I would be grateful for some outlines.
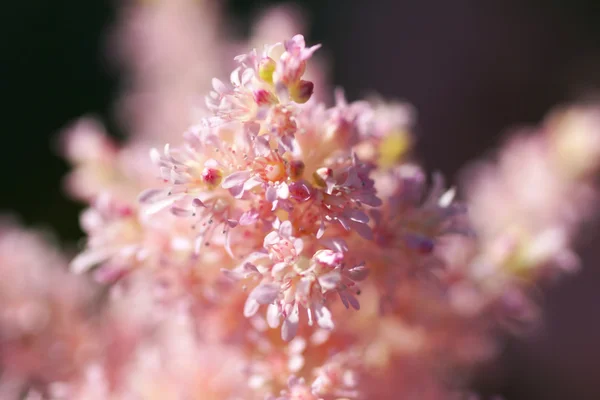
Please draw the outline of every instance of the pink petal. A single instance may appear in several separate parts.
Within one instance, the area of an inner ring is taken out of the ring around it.
[[[328,238],[322,240],[322,244],[326,246],[339,252],[343,252],[348,251],[348,246],[346,242],[341,238]]]
[[[320,226],[318,231],[316,235],[316,238],[319,239],[322,237],[325,231],[325,225],[323,220],[321,220]]]
[[[302,251],[304,247],[304,243],[302,239],[300,238],[296,238],[298,239],[295,239],[293,244],[294,246],[294,248],[297,254],[300,254]]]
[[[261,136],[256,138],[254,144],[254,149],[257,155],[265,157],[269,155],[271,151],[271,150],[270,146],[268,142],[265,138]]]
[[[241,272],[236,269],[232,270],[227,270],[229,269],[222,268],[221,271],[227,278],[233,281],[237,281],[243,279],[243,276]]]
[[[193,215],[195,211],[191,210],[173,206],[170,210],[173,215],[181,217],[189,217]]]
[[[299,182],[294,182],[289,185],[290,194],[292,198],[298,201],[305,201],[309,199],[311,195],[310,189],[305,183]]]
[[[298,372],[304,365],[305,361],[303,356],[299,354],[295,354],[291,356],[290,356],[288,360],[288,369],[292,372]]]
[[[277,190],[272,186],[268,186],[265,193],[265,197],[266,201],[273,203],[277,198]]]
[[[251,171],[239,171],[231,174],[224,179],[221,186],[226,189],[229,189],[234,187],[243,185],[251,176]]]
[[[162,189],[150,189],[143,191],[138,197],[138,201],[141,203],[151,203],[155,201],[160,200],[166,197],[168,192],[168,190]]]
[[[240,67],[238,67],[232,71],[230,75],[230,79],[231,83],[235,86],[240,86],[241,84],[239,75]]]
[[[238,223],[242,226],[245,226],[254,224],[258,221],[259,217],[259,215],[257,211],[253,210],[251,210],[244,212],[241,216]]]
[[[358,265],[358,266],[351,268],[349,271],[350,276],[352,280],[356,281],[360,281],[365,280],[369,273],[369,269],[364,265]]]
[[[322,305],[318,305],[320,306],[315,307],[315,314],[317,323],[320,327],[324,329],[331,330],[334,328],[334,324],[332,320],[332,315],[328,308]]]
[[[107,249],[100,249],[96,250],[88,250],[81,253],[73,259],[70,265],[70,269],[77,274],[83,273],[90,269],[96,265],[106,260],[110,257],[111,252]]]
[[[299,315],[298,306],[299,305],[295,304],[293,309],[289,316],[284,320],[281,332],[281,336],[283,340],[287,342],[291,340],[295,337],[297,333],[299,320]]]
[[[207,208],[207,207],[200,199],[196,198],[195,197],[192,201],[192,206],[197,207],[202,207]]]
[[[315,258],[318,262],[334,267],[341,263],[344,257],[342,252],[335,252],[331,250],[320,250],[315,256]]]
[[[349,303],[355,310],[359,310],[360,309],[360,305],[358,301],[354,295],[347,291],[345,291],[339,293],[342,300],[347,309]]]
[[[364,238],[364,239],[371,240],[373,239],[373,233],[370,227],[366,224],[354,222],[351,222],[351,226],[353,230],[357,232],[360,236]]]
[[[254,210],[250,210],[245,212],[240,216],[240,225],[243,226],[255,224],[258,219],[258,211]]]
[[[160,153],[156,148],[152,148],[150,151],[150,156],[151,160],[154,164],[158,164],[161,162],[161,158],[162,158]]]
[[[249,262],[245,262],[241,268],[243,272],[247,275],[257,273],[255,274],[260,274],[256,266],[253,264]]]
[[[337,271],[333,271],[331,272],[323,275],[318,278],[318,281],[322,288],[326,290],[331,290],[336,288],[341,281],[341,274]]]
[[[219,79],[215,78],[213,78],[212,81],[212,85],[215,91],[219,93],[220,94],[226,93],[228,90],[227,86],[221,81]]]
[[[355,210],[350,210],[345,214],[353,221],[361,223],[365,223],[369,222],[369,218],[367,214],[360,210],[353,209]]]
[[[280,285],[275,283],[263,283],[256,287],[251,293],[248,297],[253,299],[260,304],[270,304],[274,302],[278,295],[280,291]]]

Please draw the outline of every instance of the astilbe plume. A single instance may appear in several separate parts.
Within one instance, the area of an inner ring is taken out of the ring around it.
[[[465,178],[465,201],[457,201],[457,189],[447,187],[441,174],[427,175],[411,156],[413,111],[409,105],[378,100],[348,102],[341,90],[335,91],[335,105],[327,107],[319,73],[307,73],[318,45],[307,46],[301,34],[236,57],[228,82],[176,69],[200,66],[204,62],[184,49],[194,41],[179,35],[178,24],[196,14],[181,12],[193,2],[142,4],[130,9],[132,43],[144,39],[137,30],[158,24],[183,47],[169,48],[170,36],[163,36],[154,54],[171,54],[178,61],[170,64],[159,56],[143,64],[128,63],[138,80],[129,99],[149,88],[142,102],[145,111],[128,115],[132,138],[123,146],[116,145],[91,118],[79,121],[63,136],[66,156],[76,166],[66,183],[70,194],[90,205],[80,219],[87,238],[84,249],[71,261],[72,276],[60,270],[63,260],[41,246],[36,236],[10,228],[0,234],[0,258],[12,283],[2,293],[2,387],[13,395],[27,391],[27,399],[239,399],[302,400],[359,399],[466,399],[469,372],[496,353],[499,334],[519,332],[537,320],[536,285],[578,265],[571,247],[580,224],[594,213],[598,194],[593,182],[600,166],[600,110],[588,105],[556,111],[538,128],[514,137],[494,159],[473,166]],[[212,83],[204,106],[191,113],[187,102],[208,82]],[[212,74],[224,67],[217,45],[204,67]],[[104,291],[96,298],[83,273],[91,270]],[[214,21],[202,27],[216,33]],[[62,368],[47,368],[46,359]],[[181,123],[190,127],[179,133]]]

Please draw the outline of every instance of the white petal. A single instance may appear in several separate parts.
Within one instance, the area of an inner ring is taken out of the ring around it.
[[[282,223],[279,228],[279,233],[283,238],[287,238],[291,237],[293,228],[291,222],[288,220]]]
[[[275,304],[270,304],[267,309],[267,312],[266,317],[268,325],[272,328],[277,328],[280,324],[280,315],[278,306]]]
[[[176,201],[185,196],[181,195],[172,195],[160,201],[155,202],[143,208],[142,211],[145,216],[149,216],[158,212],[172,205]]]
[[[245,303],[244,307],[244,311],[243,313],[245,317],[250,317],[256,314],[260,306],[258,302],[249,296]]]
[[[262,182],[254,178],[250,178],[244,183],[243,187],[244,191],[248,191],[261,184]]]
[[[452,188],[448,190],[441,196],[440,197],[438,201],[438,206],[445,208],[449,207],[454,199],[456,194],[456,188]]]
[[[152,148],[150,151],[150,157],[153,163],[158,164],[160,163],[161,159],[161,155],[159,151],[155,148]]]
[[[282,183],[278,186],[277,190],[277,194],[278,198],[285,199],[286,199],[289,197],[289,193],[290,194],[288,185],[286,183]]]
[[[279,242],[280,238],[280,236],[278,232],[277,231],[273,231],[266,235],[263,241],[263,247],[267,247]]]
[[[315,307],[315,311],[317,322],[320,327],[324,329],[332,330],[334,328],[334,324],[332,320],[332,315],[328,308],[322,305],[321,306]]]

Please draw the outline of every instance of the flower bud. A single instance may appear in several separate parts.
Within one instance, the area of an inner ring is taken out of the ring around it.
[[[259,106],[262,106],[276,104],[278,101],[277,97],[270,91],[264,89],[260,89],[255,91],[254,91],[253,95],[256,102]]]
[[[311,81],[300,80],[297,84],[290,88],[290,96],[294,102],[301,104],[306,103],[311,97],[314,91],[314,85]]]
[[[275,71],[277,64],[272,58],[268,57],[264,57],[260,62],[258,69],[258,74],[261,80],[271,84],[273,83],[273,75]]]
[[[292,135],[297,131],[297,125],[293,113],[287,108],[278,104],[277,106],[271,108],[269,114],[267,118],[267,122],[271,131],[279,136]]]
[[[300,160],[293,160],[288,163],[288,168],[289,170],[288,175],[294,180],[300,179],[302,176],[304,172],[305,168],[305,164]]]
[[[212,168],[206,167],[202,172],[201,176],[203,182],[207,184],[211,189],[217,186],[221,183],[223,176],[222,172],[216,168]]]
[[[333,171],[329,168],[323,167],[318,169],[318,170],[314,172],[313,177],[315,181],[316,184],[322,187],[323,187],[327,186],[326,181],[332,177]]]

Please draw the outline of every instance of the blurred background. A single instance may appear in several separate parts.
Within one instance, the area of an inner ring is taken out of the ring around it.
[[[453,0],[308,0],[295,2],[304,10],[311,24],[307,33],[310,43],[321,42],[331,67],[330,81],[345,88],[349,100],[373,93],[410,102],[418,110],[418,154],[428,170],[441,170],[453,181],[467,161],[485,156],[511,127],[538,122],[552,107],[566,102],[593,97],[600,86],[600,2],[596,0]],[[83,114],[95,114],[105,122],[109,131],[118,136],[124,134],[115,117],[114,105],[121,91],[119,71],[107,56],[107,29],[115,22],[118,3],[104,0],[6,1],[0,13],[0,93],[4,99],[2,108],[3,154],[0,158],[1,183],[0,211],[17,214],[26,224],[54,228],[61,240],[74,243],[82,234],[78,227],[79,205],[68,200],[62,193],[61,180],[69,168],[58,155],[56,136],[65,125]],[[583,237],[584,270],[578,276],[567,277],[558,285],[545,291],[545,326],[534,337],[509,340],[502,358],[495,364],[481,368],[477,385],[484,394],[500,394],[508,400],[531,399],[600,399],[600,266],[600,230],[597,223]],[[221,4],[229,18],[223,28],[241,37],[249,31],[251,22],[262,9],[279,1],[228,0]]]

